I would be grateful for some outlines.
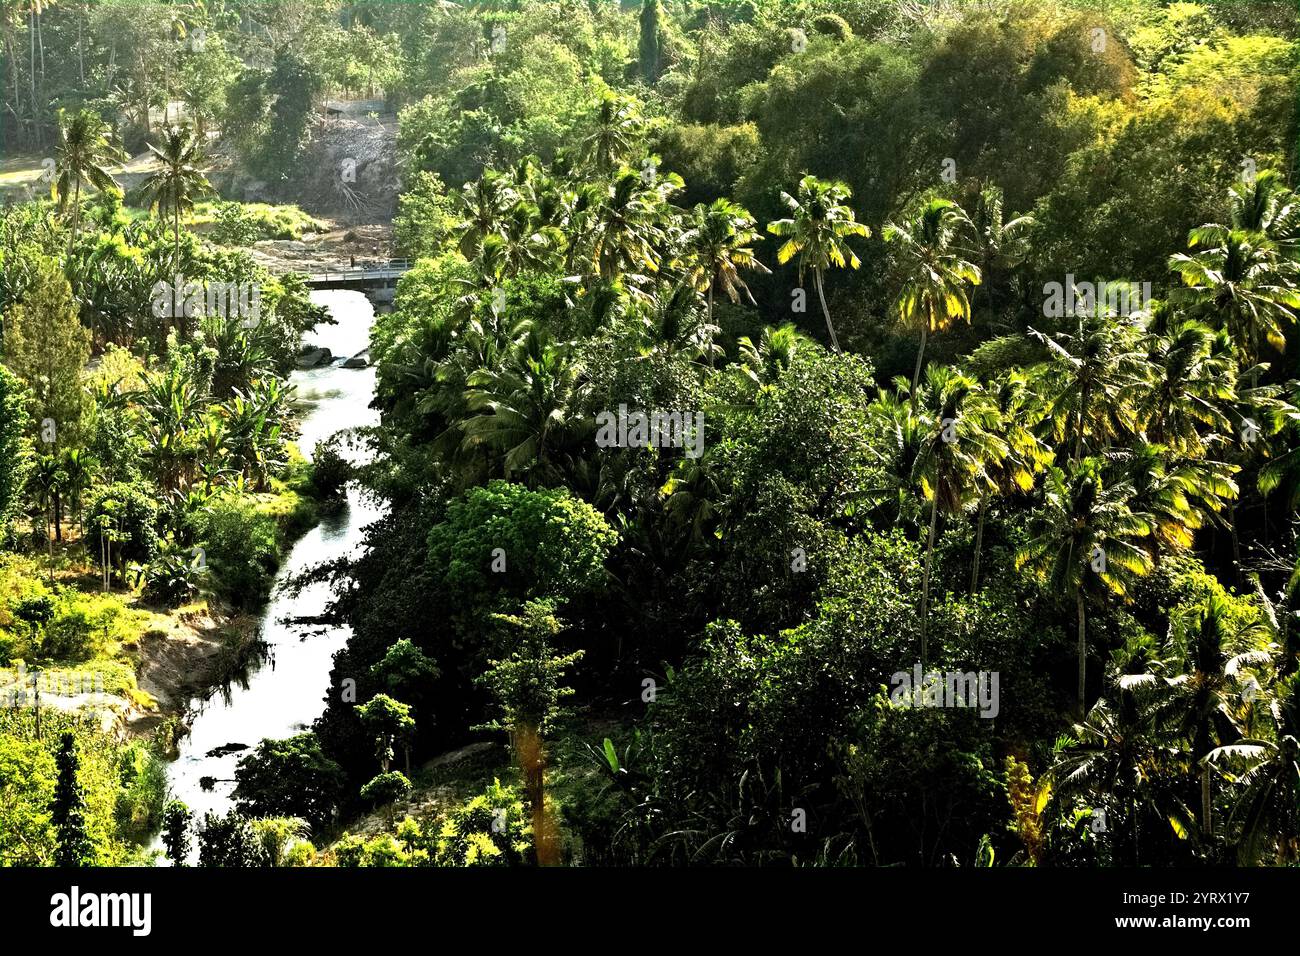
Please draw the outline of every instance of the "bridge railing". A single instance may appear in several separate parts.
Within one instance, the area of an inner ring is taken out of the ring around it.
[[[306,275],[309,282],[341,282],[353,280],[363,280],[373,278],[395,278],[412,269],[413,261],[409,258],[389,259],[382,264],[373,264],[343,269],[331,269],[321,272],[309,272],[302,270],[285,268],[274,270],[281,274],[294,272]]]

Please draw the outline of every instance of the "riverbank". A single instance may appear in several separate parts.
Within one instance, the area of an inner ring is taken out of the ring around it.
[[[166,628],[153,628],[143,633],[133,652],[138,687],[157,703],[153,711],[137,712],[127,721],[128,736],[158,736],[164,750],[174,750],[175,738],[188,730],[185,719],[195,699],[204,697],[244,675],[260,655],[261,606],[240,607],[214,596],[168,611]],[[275,518],[279,553],[275,567],[265,578],[261,591],[269,592],[281,565],[293,544],[317,522],[320,504],[310,494],[309,471],[300,464],[297,488],[285,485],[271,493],[250,496],[258,501],[259,510]]]
[[[354,485],[347,486],[342,507],[319,510],[308,528],[284,549],[266,601],[256,612],[254,644],[247,645],[244,626],[227,632],[226,639],[242,650],[247,667],[238,669],[237,680],[221,682],[191,697],[184,732],[178,736],[167,771],[169,798],[181,801],[198,817],[207,812],[222,813],[231,808],[235,773],[239,760],[263,740],[288,737],[306,730],[323,710],[335,653],[346,644],[350,630],[324,620],[334,592],[326,580],[299,587],[281,587],[319,565],[347,558],[364,543],[364,528],[383,514],[381,508]],[[318,443],[343,430],[373,426],[379,418],[370,405],[375,385],[374,368],[345,368],[341,360],[366,348],[375,311],[360,292],[313,292],[313,302],[327,307],[336,322],[319,326],[305,341],[341,357],[335,364],[295,371],[291,377],[300,411],[297,443],[305,459],[311,461]],[[189,651],[177,644],[178,651],[219,666],[220,649],[200,638]]]
[[[42,674],[37,683],[44,708],[69,712],[88,710],[100,713],[103,729],[120,739],[152,737],[165,728],[167,737],[183,727],[184,715],[193,698],[236,677],[257,653],[259,613],[215,593],[205,593],[178,607],[159,606],[117,580],[105,591],[100,570],[92,564],[74,528],[67,528],[64,540],[44,554],[8,555],[0,568],[0,592],[37,607],[48,602],[52,622],[64,636],[66,655],[40,663],[23,660],[0,670],[0,686],[12,685],[21,675]],[[279,558],[258,588],[268,591],[285,552],[315,523],[319,508],[311,493],[309,466],[299,458],[290,482],[276,481],[271,492],[244,495],[258,514],[274,524]],[[25,625],[19,613],[0,609],[0,643],[15,638]]]

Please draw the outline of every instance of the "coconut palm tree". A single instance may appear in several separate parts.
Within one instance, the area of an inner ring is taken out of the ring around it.
[[[587,240],[593,272],[606,282],[622,277],[632,292],[637,289],[646,275],[658,272],[673,210],[667,200],[685,184],[677,174],[669,174],[648,185],[636,171],[625,168],[616,174],[612,183],[598,191],[588,217],[590,230]]]
[[[699,295],[688,280],[680,280],[672,285],[662,284],[648,302],[641,303],[643,342],[640,356],[685,354],[693,361],[706,361],[711,367],[715,358],[723,353],[722,348],[714,343],[718,330],[712,323],[701,319]]]
[[[151,143],[147,146],[161,164],[160,168],[149,176],[140,187],[140,200],[151,209],[165,214],[170,209],[174,243],[174,269],[177,276],[181,276],[180,223],[182,214],[193,209],[196,199],[211,192],[212,188],[200,167],[204,159],[201,150],[201,144],[187,125],[168,127],[164,132],[164,141],[161,149]],[[180,320],[180,332],[182,339],[188,337],[187,321],[183,311]]]
[[[1027,493],[1033,489],[1036,476],[1051,462],[1051,450],[1034,434],[1032,426],[1039,411],[1037,398],[1030,388],[1029,378],[1022,370],[1012,368],[983,387],[991,400],[997,413],[995,431],[1005,447],[1005,453],[982,462],[984,473],[988,479],[987,486],[979,488],[976,533],[972,566],[971,593],[977,592],[986,516],[991,497]]]
[[[1283,253],[1293,255],[1300,250],[1300,198],[1286,186],[1283,176],[1275,170],[1263,170],[1249,182],[1238,182],[1229,192],[1229,222],[1232,228],[1260,234],[1277,245]]]
[[[118,190],[118,185],[106,167],[109,162],[122,159],[122,153],[110,144],[111,127],[93,110],[83,108],[68,118],[60,113],[59,144],[56,150],[56,176],[52,185],[52,194],[56,201],[60,215],[65,214],[70,202],[72,210],[71,230],[69,240],[70,251],[78,236],[80,221],[80,192],[83,183],[101,191]]]
[[[1180,630],[1178,621],[1172,622],[1168,656],[1157,668],[1175,673],[1165,679],[1167,694],[1161,710],[1167,727],[1189,742],[1192,758],[1200,768],[1201,799],[1200,820],[1203,835],[1213,835],[1212,762],[1207,758],[1216,747],[1236,743],[1243,737],[1245,704],[1242,693],[1248,682],[1247,668],[1269,667],[1272,658],[1266,649],[1269,635],[1259,618],[1240,622],[1239,614],[1228,597],[1215,593],[1193,613]]]
[[[1232,476],[1240,469],[1234,464],[1202,458],[1191,458],[1179,455],[1162,446],[1138,442],[1131,447],[1112,451],[1107,455],[1134,492],[1129,506],[1146,516],[1151,524],[1150,550],[1154,559],[1158,559],[1160,551],[1185,551],[1192,547],[1195,532],[1201,528],[1208,517],[1221,513],[1226,504],[1238,498],[1238,487]]]
[[[503,363],[496,369],[481,369],[469,375],[465,395],[469,417],[459,424],[463,437],[461,450],[470,454],[480,448],[499,456],[500,471],[507,477],[524,476],[531,481],[546,483],[563,477],[561,454],[566,431],[572,428],[585,385],[583,364],[573,358],[567,346],[550,342],[542,331],[530,328],[511,346]]]
[[[593,131],[583,141],[583,154],[597,172],[603,175],[610,173],[629,162],[636,148],[645,124],[634,100],[608,90],[601,99]]]
[[[544,271],[550,268],[564,244],[564,234],[559,228],[544,224],[538,209],[531,201],[520,199],[506,211],[503,223],[503,237],[491,236],[488,241],[501,241],[504,254],[504,272],[508,275],[515,275],[528,270]]]
[[[897,524],[915,511],[915,498],[912,478],[914,466],[927,435],[924,420],[918,410],[914,410],[907,380],[901,376],[894,378],[893,389],[881,388],[868,407],[868,416],[877,439],[871,443],[869,451],[882,476],[879,486],[868,490],[860,497],[869,508],[885,508],[880,521],[885,524]]]
[[[1166,445],[1171,451],[1196,457],[1207,453],[1207,444],[1231,433],[1232,425],[1223,409],[1236,400],[1237,367],[1228,349],[1216,347],[1216,333],[1207,326],[1190,319],[1175,319],[1165,335],[1151,335],[1146,343],[1147,360],[1153,380],[1134,382],[1133,403],[1137,419],[1151,442]]]
[[[1010,221],[1005,221],[1003,207],[1004,197],[1001,187],[991,186],[981,190],[977,197],[971,218],[973,239],[972,253],[979,263],[990,318],[993,311],[993,273],[1016,268],[1023,263],[1029,252],[1029,233],[1036,222],[1031,214],[1013,217]]]
[[[706,293],[708,325],[713,325],[714,290],[720,286],[731,302],[738,303],[743,295],[752,306],[756,303],[739,271],[750,268],[764,273],[770,272],[758,259],[752,247],[760,238],[748,211],[724,198],[719,198],[707,207],[700,203],[694,208],[690,227],[682,236],[682,254],[689,278],[696,290]]]
[[[1078,315],[1075,331],[1048,336],[1030,328],[1030,336],[1048,347],[1049,361],[1041,371],[1040,392],[1049,396],[1044,423],[1058,443],[1073,441],[1073,461],[1083,460],[1086,439],[1091,439],[1096,451],[1117,437],[1137,431],[1137,416],[1131,401],[1134,389],[1146,380],[1150,370],[1138,345],[1139,329],[1131,323],[1119,321],[1100,308],[1091,313]]]
[[[1262,495],[1269,496],[1280,489],[1284,489],[1283,506],[1293,512],[1300,508],[1300,415],[1293,406],[1288,416],[1287,431],[1290,441],[1281,445],[1276,455],[1260,469],[1257,486]],[[1300,394],[1295,400],[1300,403]]]
[[[519,199],[507,176],[486,168],[477,179],[466,183],[457,197],[461,207],[463,218],[457,229],[460,235],[458,243],[461,254],[467,259],[473,261],[479,255],[484,243],[491,236],[505,237],[505,219],[508,211]]]
[[[784,191],[780,197],[791,213],[790,217],[769,223],[768,232],[786,241],[778,249],[778,262],[785,264],[795,257],[799,256],[799,280],[801,284],[808,269],[812,269],[815,284],[832,346],[837,351],[841,351],[831,319],[824,292],[824,272],[831,267],[859,269],[861,262],[846,241],[852,236],[869,237],[871,233],[867,226],[856,221],[854,211],[845,204],[852,194],[848,186],[839,182],[827,182],[807,174],[800,182],[795,197]]]
[[[1127,802],[1128,827],[1118,828],[1116,835],[1117,857],[1121,835],[1131,846],[1133,866],[1140,865],[1140,825],[1144,819],[1163,826],[1167,820],[1188,819],[1177,800],[1171,800],[1166,780],[1175,774],[1176,743],[1160,716],[1161,698],[1151,675],[1112,674],[1110,690],[1090,708],[1085,718],[1074,725],[1070,736],[1058,743],[1055,759],[1048,776],[1053,785],[1053,799],[1061,806],[1070,807],[1070,799],[1081,795],[1093,806],[1108,797]]]
[[[912,480],[930,506],[921,603],[921,665],[924,672],[928,659],[928,611],[934,544],[939,513],[959,514],[970,495],[976,489],[991,485],[985,465],[1006,456],[1009,450],[1006,442],[996,433],[998,421],[997,410],[975,380],[945,366],[936,366],[928,370],[923,395],[911,397],[920,404],[918,413],[921,442],[912,465]]]
[[[1275,699],[1267,709],[1274,726],[1269,737],[1247,737],[1214,749],[1205,758],[1207,767],[1214,767],[1241,787],[1229,816],[1229,825],[1235,827],[1238,862],[1241,866],[1258,865],[1271,842],[1279,865],[1293,865],[1300,856],[1300,767],[1300,672],[1278,681]]]
[[[964,258],[958,243],[973,227],[965,212],[953,201],[935,198],[925,204],[916,216],[901,225],[890,223],[883,229],[883,239],[899,249],[902,286],[896,304],[899,319],[905,325],[919,329],[921,338],[912,383],[914,397],[920,381],[928,335],[949,329],[956,320],[970,321],[972,309],[966,287],[981,283],[981,272],[978,266]]]
[[[755,393],[759,390],[774,383],[783,371],[791,365],[798,351],[813,341],[800,332],[793,323],[786,323],[777,328],[765,327],[756,345],[749,336],[742,336],[738,341],[739,358],[735,367],[740,377],[746,381],[748,390]]]
[[[1127,481],[1105,486],[1102,480],[1102,463],[1097,458],[1086,458],[1063,470],[1054,466],[1049,468],[1035,535],[1016,554],[1016,569],[1028,569],[1034,576],[1048,584],[1050,593],[1073,596],[1076,605],[1078,633],[1077,713],[1081,720],[1086,708],[1086,670],[1087,650],[1086,607],[1090,593],[1111,594],[1125,599],[1133,580],[1152,569],[1151,555],[1140,544],[1152,531],[1149,519],[1128,507],[1134,490]]]
[[[1263,342],[1280,352],[1285,350],[1285,327],[1300,314],[1300,264],[1279,254],[1275,244],[1260,234],[1218,225],[1205,225],[1189,232],[1190,254],[1178,253],[1169,259],[1169,267],[1180,276],[1184,284],[1183,297],[1189,301],[1195,314],[1226,330],[1248,363],[1258,363],[1264,356]]]

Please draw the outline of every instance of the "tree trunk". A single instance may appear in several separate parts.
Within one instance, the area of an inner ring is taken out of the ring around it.
[[[5,28],[8,60],[13,91],[13,99],[10,110],[14,116],[16,136],[25,141],[24,126],[18,110],[21,102],[20,95],[20,73],[13,25],[6,21]]]
[[[1076,464],[1082,459],[1086,407],[1089,396],[1089,388],[1085,385],[1081,391],[1077,428],[1075,439],[1074,460]]]
[[[910,400],[912,411],[915,412],[917,405],[919,384],[928,334],[928,320],[922,328],[921,340],[919,348],[913,376]]]
[[[711,347],[713,341],[713,334],[712,330],[713,324],[714,302],[714,282],[711,278],[708,289],[707,304],[707,324],[710,328],[710,337],[709,342]],[[711,348],[710,348],[708,360],[709,367],[713,369],[714,363],[714,356]]]
[[[831,319],[828,307],[825,299],[822,275],[822,270],[819,268],[814,270],[815,280],[816,287],[833,348],[838,352],[842,351],[839,345],[837,338]]]
[[[994,313],[994,306],[991,276],[991,265],[989,256],[985,256],[983,264],[984,268],[982,274],[983,283],[985,287],[986,301],[989,312],[989,317],[990,327],[993,323]]]
[[[987,505],[987,496],[983,495],[980,499],[978,510],[977,530],[974,548],[971,582],[971,594],[977,593],[978,587],[982,543]]]
[[[29,11],[29,80],[30,96],[32,107],[33,127],[35,144],[39,146],[41,141],[40,132],[40,116],[36,88],[35,12],[34,4]]]
[[[1240,538],[1237,524],[1235,500],[1229,500],[1229,524],[1231,535],[1231,541],[1233,562],[1234,580],[1240,587],[1242,579]]]
[[[72,230],[69,238],[68,253],[70,257],[79,230],[80,208],[79,199],[81,180],[79,173],[76,178],[74,189]]]
[[[43,11],[38,7],[36,13],[36,21],[37,37],[39,52],[40,74],[40,89],[43,96],[46,79],[46,71],[45,54],[43,40]]]
[[[1208,836],[1213,835],[1212,803],[1211,791],[1210,767],[1207,760],[1202,770],[1201,781],[1202,827],[1203,835]]]
[[[923,580],[923,586],[921,612],[921,649],[920,653],[922,672],[924,674],[928,660],[928,608],[929,588],[931,576],[934,543],[937,521],[937,499],[938,489],[935,493],[936,497],[932,503],[931,516],[928,533]]]
[[[541,867],[559,863],[558,846],[552,832],[545,805],[545,760],[544,743],[536,726],[520,724],[515,727],[512,733],[517,759],[524,778],[526,794],[530,804],[536,861]]]
[[[181,276],[181,263],[179,229],[180,207],[178,196],[174,208],[174,238],[175,272],[177,276]],[[177,322],[179,330],[178,343],[184,343],[188,337],[187,308],[183,305]]]
[[[53,509],[56,541],[62,541],[61,527],[62,515],[62,497],[57,487],[53,493]]]
[[[1077,693],[1077,715],[1079,720],[1083,721],[1086,711],[1086,659],[1087,655],[1086,634],[1086,612],[1083,592],[1081,587],[1076,593],[1078,624],[1078,670]]]
[[[52,513],[48,511],[45,514],[45,549],[49,555],[49,587],[55,587],[55,540],[49,531],[49,516]],[[51,512],[53,509],[53,505],[51,505]]]

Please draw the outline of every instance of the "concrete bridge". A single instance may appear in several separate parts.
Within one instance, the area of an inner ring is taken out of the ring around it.
[[[320,289],[348,289],[360,291],[370,291],[375,289],[394,288],[398,279],[412,267],[412,261],[408,259],[394,259],[386,262],[345,269],[333,269],[325,271],[311,272],[296,270],[305,273],[308,287]]]
[[[277,273],[293,272],[305,275],[308,287],[312,289],[328,289],[351,290],[363,292],[379,310],[387,309],[394,300],[398,279],[412,268],[413,261],[409,259],[395,259],[384,262],[343,269],[329,269],[322,271],[311,271],[307,269],[273,268]]]

